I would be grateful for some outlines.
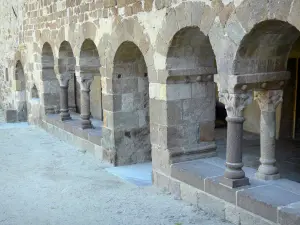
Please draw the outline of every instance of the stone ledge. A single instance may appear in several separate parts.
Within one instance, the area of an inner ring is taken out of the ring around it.
[[[242,191],[237,193],[237,206],[238,206],[246,210],[259,215],[271,221],[276,222],[278,221],[277,215],[277,211],[279,207],[283,207],[288,205],[292,203],[299,202],[300,200],[300,196],[275,186],[276,185],[264,185],[266,186],[257,187]]]
[[[299,184],[295,182],[284,179],[273,181],[265,181],[259,180],[254,177],[254,169],[245,167],[246,176],[250,178],[250,185],[236,189],[231,189],[220,184],[219,180],[224,172],[224,160],[217,157],[210,158],[172,164],[171,167],[171,175],[168,176],[158,171],[153,170],[154,185],[166,188],[172,193],[204,210],[208,210],[235,224],[256,224],[265,225],[278,224],[283,225],[300,224],[300,197]]]
[[[290,77],[290,72],[286,71],[281,71],[277,72],[261,73],[253,74],[231,75],[228,76],[228,86],[229,92],[235,93],[234,92],[240,90],[243,85],[247,85],[247,89],[253,89],[257,90],[268,89],[273,90],[282,89],[284,84],[284,82],[282,83],[280,82],[288,80]],[[263,83],[267,83],[266,84],[264,88],[260,85]]]
[[[93,144],[101,146],[102,135],[102,131],[101,122],[96,122],[101,124],[96,126],[95,125],[95,129],[82,129],[80,124],[80,120],[78,119],[78,115],[72,114],[71,117],[75,119],[65,121],[61,121],[60,119],[60,115],[58,114],[50,114],[45,117],[45,121],[62,129],[74,135],[83,139],[87,140]]]
[[[198,160],[194,160],[196,161],[187,162],[172,164],[171,167],[171,177],[172,177],[192,186],[201,190],[204,190],[204,186],[205,178],[209,177],[218,176],[222,175],[224,171],[223,169],[207,163],[204,163]]]
[[[75,147],[80,148],[84,151],[87,151],[94,155],[96,159],[103,161],[103,151],[102,146],[93,143],[88,140],[83,139],[53,124],[46,121],[41,121],[39,125],[40,126],[45,130],[55,136],[62,140],[67,142]]]
[[[192,204],[197,207],[197,208],[213,214],[236,225],[276,225],[274,223],[243,209],[239,207],[234,204],[229,203],[221,199],[207,193],[174,178],[165,175],[157,171],[153,171],[154,185],[158,187],[168,191],[174,195],[179,198],[187,202]]]
[[[283,207],[278,210],[278,222],[279,224],[288,225],[295,225],[300,224],[300,202],[296,202],[298,203],[293,203],[287,206]]]
[[[193,145],[185,147],[175,148],[168,149],[172,163],[177,163],[192,160],[216,156],[216,144],[213,142],[202,142],[201,144]]]
[[[216,68],[212,67],[199,67],[201,68],[189,69],[179,69],[181,68],[175,69],[168,69],[169,76],[194,76],[209,75],[213,75],[217,73],[217,72]],[[210,79],[211,80],[213,77],[210,78]]]

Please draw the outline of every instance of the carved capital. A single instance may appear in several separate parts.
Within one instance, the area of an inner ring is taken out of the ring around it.
[[[283,101],[282,97],[283,95],[283,91],[281,90],[271,90],[267,91],[261,91],[255,92],[255,98],[253,99],[257,100],[258,103],[261,110],[262,111],[275,111],[278,105]]]
[[[226,108],[227,112],[229,118],[243,117],[243,112],[244,108],[252,102],[252,94],[251,92],[249,93],[237,94],[225,93],[221,93],[219,94],[220,98],[220,101],[224,103]]]
[[[60,86],[63,87],[68,87],[69,83],[70,78],[71,80],[71,75],[68,73],[64,73],[66,74],[59,74],[58,78]]]
[[[79,83],[80,83],[80,87],[82,91],[90,91],[90,87],[93,81],[93,77],[87,78],[83,77],[79,77],[77,78]]]

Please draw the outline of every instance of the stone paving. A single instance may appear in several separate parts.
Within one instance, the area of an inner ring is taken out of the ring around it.
[[[183,224],[226,225],[231,224],[212,215],[196,209],[192,206],[177,199],[168,193],[150,186],[144,187],[138,187],[133,184],[120,179],[105,171],[108,166],[99,162],[89,154],[84,153],[48,134],[40,128],[23,124],[16,124],[5,127],[5,123],[0,123],[0,135],[1,139],[0,144],[0,190],[1,194],[0,201],[0,225],[7,225],[29,224],[40,225],[52,224],[59,225],[96,224],[109,225],[126,224],[135,225],[159,224],[168,225]]]

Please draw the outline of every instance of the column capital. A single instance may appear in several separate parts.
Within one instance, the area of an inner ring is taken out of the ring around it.
[[[220,98],[220,101],[224,103],[226,108],[227,112],[229,118],[243,117],[243,112],[244,108],[252,102],[252,92],[249,92],[240,94],[232,93],[221,93],[219,94]]]
[[[69,83],[70,78],[71,80],[71,75],[69,73],[65,73],[63,74],[59,74],[58,77],[59,83],[61,87],[68,87]]]
[[[257,101],[261,110],[262,111],[275,111],[277,107],[283,100],[283,91],[281,90],[268,90],[264,91],[259,91],[255,92],[254,96],[254,100],[258,100]]]
[[[80,82],[80,87],[82,91],[90,91],[90,87],[93,81],[93,77],[77,77],[79,84]]]

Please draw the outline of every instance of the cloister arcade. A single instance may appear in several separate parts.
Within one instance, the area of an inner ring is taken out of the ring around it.
[[[41,71],[29,71],[38,78],[25,82],[28,71],[23,69],[21,61],[16,61],[16,80],[20,81],[19,95],[28,100],[30,96],[40,99],[40,110],[33,116],[29,100],[18,103],[25,113],[28,107],[28,118],[39,117],[38,125],[70,142],[90,150],[97,158],[117,166],[147,162],[152,161],[152,178],[155,185],[166,188],[173,193],[183,193],[183,183],[197,189],[190,200],[196,197],[199,205],[199,190],[209,195],[223,200],[272,222],[281,224],[277,212],[281,207],[300,201],[300,193],[296,190],[300,182],[299,163],[291,169],[283,170],[284,164],[277,165],[278,151],[280,158],[289,153],[295,158],[300,157],[299,152],[286,153],[284,147],[299,151],[299,149],[292,147],[296,141],[286,134],[295,130],[297,93],[298,79],[298,66],[292,68],[291,58],[300,59],[298,45],[300,34],[299,29],[298,14],[292,8],[281,13],[270,5],[269,14],[262,12],[255,8],[255,2],[246,1],[224,16],[225,11],[216,12],[203,3],[191,2],[179,3],[161,17],[160,25],[156,27],[136,16],[120,20],[113,20],[110,33],[106,33],[95,23],[87,22],[80,25],[78,29],[73,27],[64,27],[56,33],[56,39],[52,41],[47,32],[41,32],[37,47],[39,56],[35,56],[30,63]],[[244,120],[259,124],[259,130],[256,134],[256,141],[260,141],[253,151],[255,166],[244,167],[245,157],[248,153],[244,131]],[[227,114],[227,128],[216,129],[216,101],[222,102],[225,106]],[[262,204],[281,195],[287,196],[271,209]],[[261,203],[257,193],[263,193],[270,198]],[[249,110],[253,103],[258,104],[255,116]],[[218,135],[223,132],[222,147],[218,141]],[[284,182],[289,182],[286,178],[295,180],[286,186],[279,186]],[[288,175],[293,169],[296,175],[292,178]],[[294,7],[300,8],[300,4],[294,2]],[[246,206],[248,196],[252,203]],[[20,120],[27,119],[24,112]],[[277,139],[285,139],[284,145]],[[244,14],[249,16],[246,22]]]

